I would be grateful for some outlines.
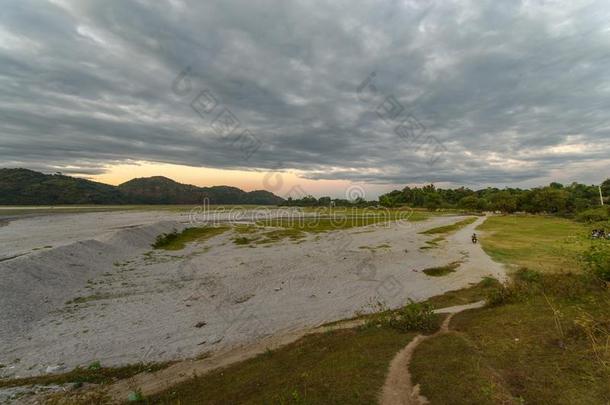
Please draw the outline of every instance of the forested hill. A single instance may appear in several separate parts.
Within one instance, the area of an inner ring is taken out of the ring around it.
[[[56,174],[49,175],[26,169],[0,169],[0,205],[46,205],[69,204],[200,204],[204,198],[208,198],[211,204],[242,204],[275,205],[281,203],[283,199],[267,191],[261,190],[246,192],[238,188],[225,186],[204,187],[182,184],[164,177],[139,178],[131,180],[118,186],[114,186],[79,178]]]

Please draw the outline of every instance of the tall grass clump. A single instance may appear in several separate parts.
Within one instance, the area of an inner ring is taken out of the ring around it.
[[[155,249],[160,249],[172,244],[173,243],[178,240],[179,236],[180,235],[176,229],[175,229],[171,232],[162,234],[157,236],[154,243],[153,242],[152,247]]]
[[[582,259],[591,275],[597,279],[607,284],[610,284],[610,243],[601,240],[599,243],[595,243],[582,255]]]
[[[419,303],[409,300],[408,304],[398,309],[394,310],[385,309],[382,304],[379,304],[380,311],[371,316],[367,322],[366,326],[383,327],[387,327],[402,332],[410,332],[417,331],[427,333],[434,332],[439,328],[440,322],[440,316],[434,313],[432,305],[427,303]]]

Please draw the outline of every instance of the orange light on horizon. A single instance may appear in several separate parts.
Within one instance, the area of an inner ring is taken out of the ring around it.
[[[315,180],[305,178],[294,172],[269,172],[219,169],[150,162],[131,163],[110,165],[104,174],[86,176],[91,180],[113,185],[117,185],[135,178],[144,177],[163,176],[184,184],[190,184],[202,187],[211,186],[230,186],[237,187],[246,191],[261,190],[266,190],[283,197],[300,198],[309,194],[319,197],[327,195],[336,198],[345,198],[345,192],[353,182],[345,180]],[[377,192],[376,195],[368,198],[376,198]]]

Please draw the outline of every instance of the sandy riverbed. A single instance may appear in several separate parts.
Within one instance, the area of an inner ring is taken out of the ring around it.
[[[373,308],[371,304],[381,301],[392,307],[402,304],[409,298],[418,300],[479,281],[485,274],[504,278],[503,268],[490,260],[478,246],[470,243],[469,235],[484,218],[451,236],[436,249],[419,250],[431,236],[418,234],[423,230],[459,221],[461,217],[434,217],[427,221],[355,228],[312,235],[297,243],[288,240],[267,245],[241,246],[232,243],[235,233],[231,230],[202,243],[192,244],[180,252],[151,251],[150,244],[158,234],[185,227],[189,220],[189,212],[158,212],[148,211],[50,215],[13,220],[0,229],[0,362],[0,377],[14,377],[63,371],[98,360],[106,366],[194,357],[204,352],[224,349],[270,336],[353,316],[356,312]],[[464,261],[456,272],[444,277],[429,277],[420,270],[457,261]]]

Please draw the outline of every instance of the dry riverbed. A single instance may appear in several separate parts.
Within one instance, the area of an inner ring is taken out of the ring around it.
[[[153,250],[151,245],[159,234],[184,229],[192,217],[188,212],[148,211],[69,214],[12,219],[0,232],[0,377],[12,378],[62,372],[98,361],[104,366],[195,358],[207,352],[215,352],[352,316],[361,311],[372,310],[374,302],[381,301],[392,307],[401,306],[408,299],[420,300],[479,281],[484,276],[505,277],[502,267],[489,259],[478,246],[471,243],[469,236],[484,217],[449,236],[434,249],[420,249],[435,236],[418,233],[428,229],[455,223],[465,217],[433,217],[425,221],[376,225],[310,234],[299,240],[282,239],[276,242],[235,244],[235,240],[243,236],[231,224],[225,232],[177,251]],[[460,262],[456,271],[441,277],[429,277],[421,270]],[[261,216],[245,214],[239,221],[248,222]]]

